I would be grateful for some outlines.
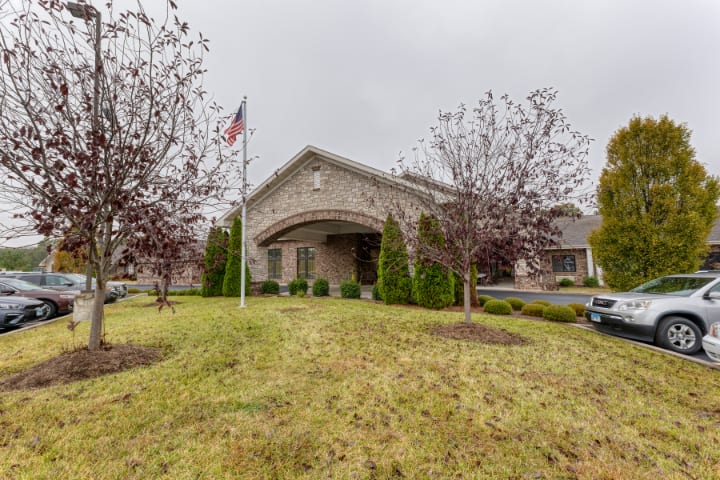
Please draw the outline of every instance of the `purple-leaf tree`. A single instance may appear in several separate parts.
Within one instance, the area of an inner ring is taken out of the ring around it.
[[[471,111],[462,104],[456,112],[440,112],[437,125],[431,128],[431,138],[427,141],[421,140],[410,158],[400,158],[398,175],[404,180],[413,182],[419,191],[413,208],[398,204],[393,212],[402,226],[410,252],[443,265],[463,278],[465,322],[470,322],[470,273],[472,264],[482,264],[489,259],[502,259],[508,262],[527,260],[530,271],[539,269],[542,251],[558,239],[560,233],[554,221],[568,210],[557,206],[570,201],[582,206],[588,199],[587,181],[590,175],[586,157],[591,138],[572,130],[562,111],[551,107],[557,92],[551,88],[530,92],[526,105],[516,104],[505,94],[498,103],[489,91]],[[420,242],[414,233],[417,229],[417,220],[421,212],[438,220],[446,241],[443,245]]]
[[[224,208],[239,186],[228,183],[238,178],[237,156],[225,149],[221,131],[225,118],[203,89],[203,58],[209,43],[202,35],[192,39],[187,23],[177,19],[173,0],[163,1],[161,20],[154,20],[139,3],[136,11],[116,12],[108,1],[102,10],[83,2],[0,0],[0,177],[1,203],[36,233],[86,248],[89,265],[97,280],[88,348],[93,351],[101,345],[104,287],[117,252],[131,249],[136,257],[170,259],[187,246],[192,229],[199,230],[209,207]]]

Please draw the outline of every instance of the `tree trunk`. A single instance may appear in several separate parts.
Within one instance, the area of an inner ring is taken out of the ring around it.
[[[471,309],[470,280],[470,276],[469,272],[466,272],[463,277],[464,282],[464,305],[465,323],[472,323],[471,316]]]
[[[105,287],[104,282],[101,282],[99,278],[96,282],[95,291],[95,295],[92,314],[91,323],[90,334],[88,346],[88,350],[93,351],[100,348],[102,340],[102,334],[104,315]]]

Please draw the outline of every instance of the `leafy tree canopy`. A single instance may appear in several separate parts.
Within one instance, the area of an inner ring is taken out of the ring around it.
[[[601,174],[597,195],[599,211],[603,219],[602,226],[590,236],[590,241],[596,261],[603,268],[605,281],[613,289],[626,290],[659,276],[696,270],[707,251],[707,238],[718,215],[717,204],[720,193],[718,179],[708,174],[705,168],[695,157],[695,152],[690,143],[691,131],[683,124],[678,124],[663,114],[659,119],[634,117],[627,126],[619,129],[607,144],[607,162]]]

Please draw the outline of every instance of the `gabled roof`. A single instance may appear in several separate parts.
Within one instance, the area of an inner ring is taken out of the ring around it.
[[[566,217],[557,219],[556,221],[562,233],[562,237],[558,248],[589,248],[588,238],[590,234],[594,229],[599,228],[602,222],[602,217],[599,215],[584,215],[578,219]]]
[[[247,198],[248,207],[268,195],[300,169],[315,158],[320,157],[325,161],[339,166],[345,169],[389,183],[396,184],[403,184],[408,187],[412,188],[412,184],[391,174],[332,153],[309,144],[277,170],[249,194]],[[227,224],[235,217],[240,215],[241,205],[229,211],[219,219],[219,224]]]

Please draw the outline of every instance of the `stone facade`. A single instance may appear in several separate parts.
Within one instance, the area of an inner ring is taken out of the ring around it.
[[[268,279],[268,249],[280,249],[282,260],[282,278],[274,280],[285,284],[297,277],[297,248],[310,247],[315,248],[315,278],[326,278],[332,285],[351,278],[368,283],[373,281],[376,267],[372,265],[372,256],[378,254],[368,251],[361,255],[363,235],[380,234],[391,205],[411,205],[411,196],[399,190],[396,182],[390,175],[312,147],[307,147],[252,193],[248,199],[246,228],[248,260],[254,282]],[[300,227],[313,225],[324,222],[341,223],[359,228],[354,232],[327,235],[321,240],[286,239]],[[240,214],[239,209],[227,214],[222,220],[225,225],[230,225],[234,217]]]

